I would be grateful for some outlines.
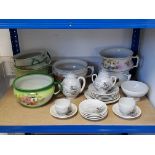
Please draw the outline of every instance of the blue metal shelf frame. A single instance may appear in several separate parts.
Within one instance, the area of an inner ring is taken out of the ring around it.
[[[14,54],[18,53],[20,50],[19,45],[18,38],[15,38],[16,34],[18,36],[16,28],[17,29],[122,29],[126,28],[129,29],[129,28],[133,29],[133,31],[131,49],[136,52],[134,54],[138,51],[140,28],[155,28],[155,20],[153,19],[140,19],[142,20],[136,19],[82,19],[45,19],[47,20],[41,19],[36,20],[32,19],[6,19],[8,20],[1,19],[0,22],[0,28],[3,29],[7,29],[6,28],[10,29],[10,34],[12,42],[12,46]],[[60,126],[53,125],[43,126],[45,125],[33,126],[34,125],[28,126],[21,126],[15,125],[13,126],[0,126],[0,132],[3,133],[32,133],[59,134],[119,134],[123,133],[134,134],[155,134],[155,126],[145,125],[139,125],[141,126],[135,125],[81,125],[58,125]]]
[[[55,29],[101,29],[105,28],[109,29],[120,28],[155,28],[155,20],[153,19],[1,19],[0,22],[0,28],[4,28],[17,29],[15,28],[22,29],[52,29],[50,28]]]
[[[47,134],[120,134],[124,133],[131,134],[155,134],[155,126],[145,126],[139,125],[141,126],[135,125],[136,126],[122,125],[56,125],[58,126],[54,125],[43,126],[39,125],[41,126],[0,126],[0,132],[3,133],[28,133],[35,134],[33,133],[44,134],[42,133]]]

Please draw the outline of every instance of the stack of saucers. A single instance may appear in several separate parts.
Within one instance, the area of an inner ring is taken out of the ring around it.
[[[89,89],[85,91],[85,97],[88,99],[95,99],[105,102],[107,104],[113,103],[119,100],[120,96],[119,91],[119,87],[117,86],[115,86],[110,90],[106,92],[102,91],[96,89],[93,84],[90,84],[88,88]]]
[[[106,104],[104,102],[94,99],[89,99],[82,101],[79,106],[79,111],[82,117],[84,117],[86,119],[90,120],[95,121],[103,119],[107,116],[108,112],[108,110]]]

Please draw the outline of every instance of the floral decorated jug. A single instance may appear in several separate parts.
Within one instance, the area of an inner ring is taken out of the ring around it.
[[[97,76],[97,74],[93,74],[92,76],[92,80],[94,87],[98,90],[108,91],[109,90],[113,87],[114,87],[114,86],[116,83],[117,78],[115,76],[111,76],[106,72],[102,70],[101,70]],[[95,77],[95,81],[94,79]]]
[[[86,82],[84,77],[78,77],[74,74],[70,73],[69,74],[68,73],[62,82],[63,91],[62,91],[64,95],[68,98],[72,99],[77,97],[83,90],[85,86]],[[81,87],[81,80],[83,84],[82,85]]]

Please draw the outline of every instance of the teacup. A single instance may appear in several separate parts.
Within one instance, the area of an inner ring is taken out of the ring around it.
[[[135,102],[134,98],[127,97],[123,97],[119,100],[119,104],[118,102],[120,112],[125,115],[128,115],[133,112],[136,106],[136,100]]]
[[[55,110],[59,115],[63,115],[67,114],[70,110],[71,104],[69,99],[57,99],[55,102]]]

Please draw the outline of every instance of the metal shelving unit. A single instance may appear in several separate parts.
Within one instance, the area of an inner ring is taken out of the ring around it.
[[[118,29],[123,28],[127,29],[128,28],[133,29],[132,41],[131,48],[135,53],[133,54],[136,54],[138,50],[139,41],[140,33],[140,29],[145,28],[155,28],[155,20],[151,20],[143,19],[141,20],[131,19],[124,20],[126,19],[115,19],[105,20],[93,19],[89,20],[79,19],[68,19],[50,20],[46,19],[46,20],[41,19],[39,20],[24,20],[21,19],[17,20],[8,19],[6,20],[0,20],[0,29],[10,29],[10,34],[12,43],[12,47],[14,54],[19,53],[20,49],[19,47],[18,38],[16,29],[71,29]],[[123,125],[58,125],[60,126],[54,125],[47,125],[41,126],[43,125],[29,126],[21,126],[15,125],[17,126],[0,126],[0,132],[13,133],[39,133],[66,134],[98,134],[111,133],[109,134],[118,133],[127,133],[131,134],[136,133],[155,133],[155,126],[153,125],[139,125],[135,126]]]
[[[47,20],[41,19],[36,20],[30,19],[31,20],[26,19],[22,20],[18,19],[16,20],[10,19],[6,19],[8,20],[0,20],[0,28],[20,28],[35,29],[39,28],[40,29],[100,29],[107,28],[111,29],[118,28],[154,28],[155,26],[155,20],[143,19],[140,20],[136,19],[108,19],[85,19],[55,19],[51,20],[45,19]]]

